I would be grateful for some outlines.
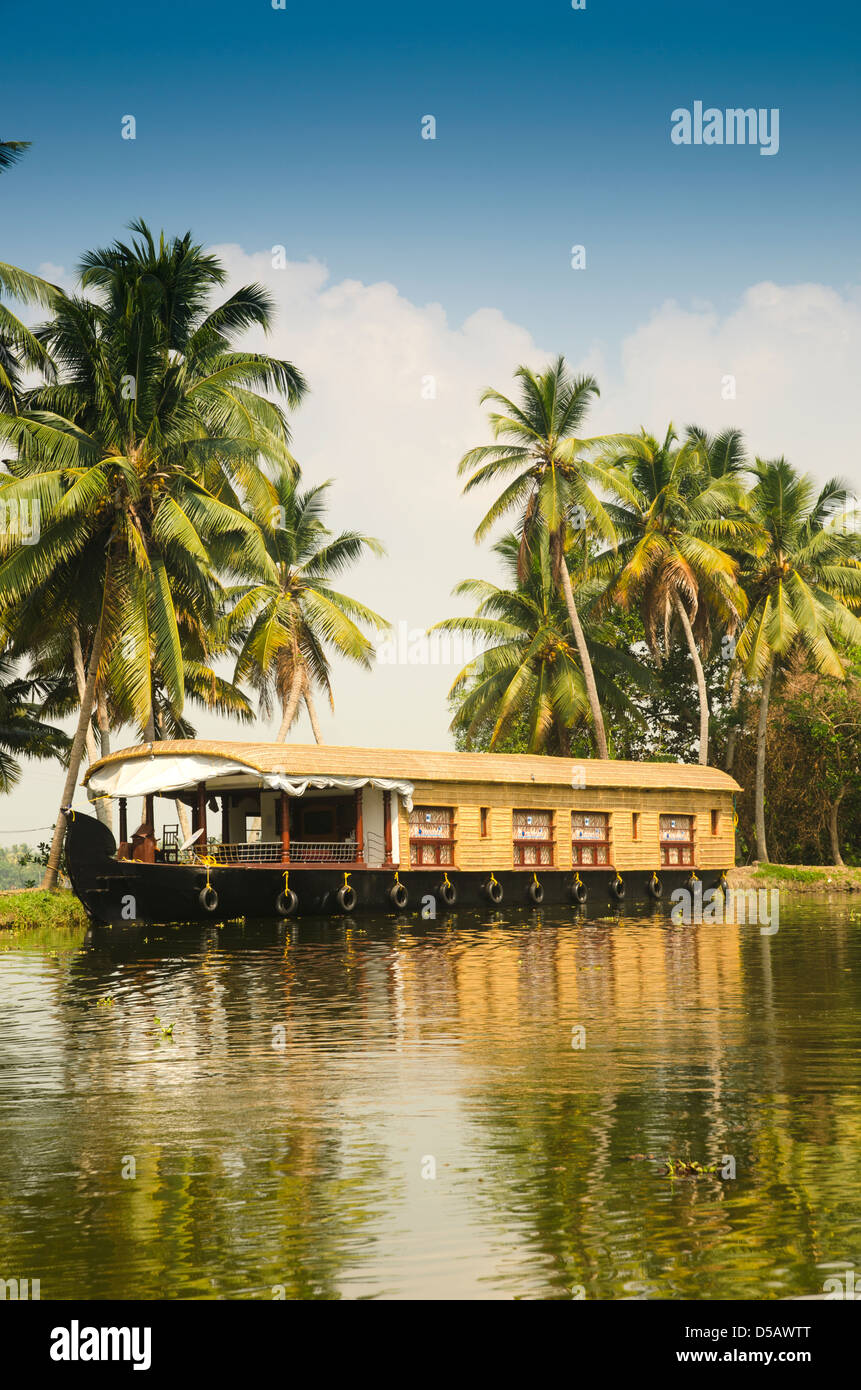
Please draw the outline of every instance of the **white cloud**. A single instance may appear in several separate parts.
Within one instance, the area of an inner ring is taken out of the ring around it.
[[[750,449],[764,458],[780,454],[821,480],[838,473],[858,482],[859,464],[854,446],[857,382],[861,352],[861,301],[856,290],[844,295],[820,283],[781,286],[766,281],[747,289],[735,311],[723,317],[710,308],[687,309],[669,301],[622,343],[622,380],[607,383],[597,415],[603,428],[617,428],[620,421],[644,423],[656,433],[671,419],[680,427],[693,421],[713,430],[732,424],[744,429]],[[736,378],[736,399],[721,399],[722,379],[730,374]]]

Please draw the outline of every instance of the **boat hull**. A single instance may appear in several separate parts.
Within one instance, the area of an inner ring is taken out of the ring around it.
[[[253,918],[341,914],[348,912],[401,912],[433,917],[454,909],[581,906],[591,911],[656,902],[650,891],[653,870],[624,871],[619,875],[613,867],[580,870],[579,877],[587,892],[584,904],[576,903],[575,872],[570,869],[510,870],[496,873],[448,870],[448,880],[455,892],[455,902],[446,902],[445,869],[398,869],[397,878],[406,895],[405,903],[392,896],[397,873],[393,868],[362,867],[348,871],[333,865],[297,865],[289,867],[289,887],[298,899],[292,911],[284,911],[285,871],[278,865],[149,864],[115,858],[116,846],[110,831],[93,818],[76,814],[67,831],[66,859],[73,889],[92,921],[113,926],[134,923],[168,924]],[[690,868],[656,870],[662,891],[661,902],[668,904],[672,890],[690,884]],[[721,870],[696,871],[704,892],[721,884]],[[345,904],[337,895],[347,879],[353,894]],[[625,892],[618,897],[620,876]]]

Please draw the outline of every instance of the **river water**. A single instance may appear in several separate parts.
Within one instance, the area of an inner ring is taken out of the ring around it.
[[[757,926],[673,926],[661,915],[578,923],[569,912],[459,914],[438,923],[395,918],[119,932],[0,932],[0,1278],[39,1278],[42,1298],[775,1298],[822,1293],[824,1281],[861,1264],[861,910],[848,899],[784,896],[778,932],[764,935]],[[716,1173],[682,1178],[664,1172],[668,1157],[719,1166]]]

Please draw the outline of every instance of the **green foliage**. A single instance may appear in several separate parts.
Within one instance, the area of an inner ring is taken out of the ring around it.
[[[333,535],[324,522],[328,482],[301,491],[297,474],[281,473],[274,484],[275,503],[270,522],[262,531],[270,572],[253,583],[235,587],[226,596],[227,613],[221,626],[227,642],[236,653],[235,681],[248,680],[259,696],[261,713],[270,715],[276,699],[284,712],[280,737],[285,737],[298,711],[299,700],[304,697],[313,721],[312,689],[320,688],[334,707],[329,654],[333,653],[369,669],[374,646],[362,627],[380,631],[389,626],[384,618],[335,587],[336,578],[367,554],[382,555],[385,551],[376,539],[351,531]]]
[[[24,844],[15,844],[0,847],[0,891],[15,888],[33,887],[35,881],[35,875],[29,867],[32,857],[31,846]]]
[[[861,677],[851,668],[842,681],[809,671],[799,662],[782,676],[770,702],[766,749],[768,773],[765,802],[766,825],[771,855],[784,863],[833,863],[836,859],[831,833],[832,810],[836,807],[837,838],[841,855],[846,864],[861,864]],[[753,774],[755,762],[755,702],[750,702],[738,746],[736,773],[745,790],[739,799],[739,841],[743,850],[753,852]]]
[[[45,722],[42,717],[44,703],[32,697],[38,689],[34,681],[17,678],[12,675],[11,661],[0,654],[0,792],[9,792],[21,778],[20,758],[41,759],[56,757],[64,759],[68,753],[69,739],[62,730]]]
[[[502,563],[505,587],[471,579],[457,586],[455,594],[479,599],[474,617],[447,619],[432,629],[465,634],[483,644],[483,650],[458,674],[450,693],[453,712],[452,726],[465,748],[589,755],[588,699],[577,651],[570,637],[566,605],[552,576],[548,539],[539,540],[528,553],[529,569],[521,580],[522,551],[517,536],[509,533],[492,548]],[[604,705],[612,711],[634,713],[628,692],[649,687],[651,675],[626,647],[612,618],[593,613],[596,590],[577,581],[577,603],[582,612],[589,651],[598,674],[598,689]]]
[[[87,923],[86,913],[78,900],[70,891],[48,892],[35,889],[21,892],[16,891],[0,894],[0,929],[7,928],[18,930],[84,928]]]

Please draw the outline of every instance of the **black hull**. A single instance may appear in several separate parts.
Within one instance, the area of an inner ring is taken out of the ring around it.
[[[116,926],[138,923],[169,924],[283,916],[284,869],[276,865],[229,865],[206,869],[203,865],[151,864],[116,860],[114,836],[94,818],[76,814],[67,831],[66,860],[73,889],[93,922]],[[491,874],[453,870],[448,874],[456,894],[455,904],[447,904],[443,898],[444,870],[398,870],[399,880],[408,895],[405,905],[391,899],[395,876],[394,869],[363,868],[347,871],[356,900],[351,912],[402,912],[436,916],[453,908],[530,908],[538,905],[576,907],[572,889],[575,873],[569,869],[541,869],[537,875],[543,894],[540,904],[530,894],[534,879],[532,870],[508,870],[494,875],[503,893],[499,901],[491,900],[486,889]],[[346,910],[336,895],[345,882],[345,871],[335,866],[292,866],[289,871],[289,886],[299,900],[293,916],[343,914]],[[621,901],[612,891],[617,875],[613,868],[583,869],[579,872],[587,894],[584,906],[590,911],[656,902],[649,891],[652,870],[623,872],[624,895]],[[689,884],[691,869],[657,870],[665,903],[674,889]],[[704,891],[717,886],[723,877],[719,870],[696,871]]]

